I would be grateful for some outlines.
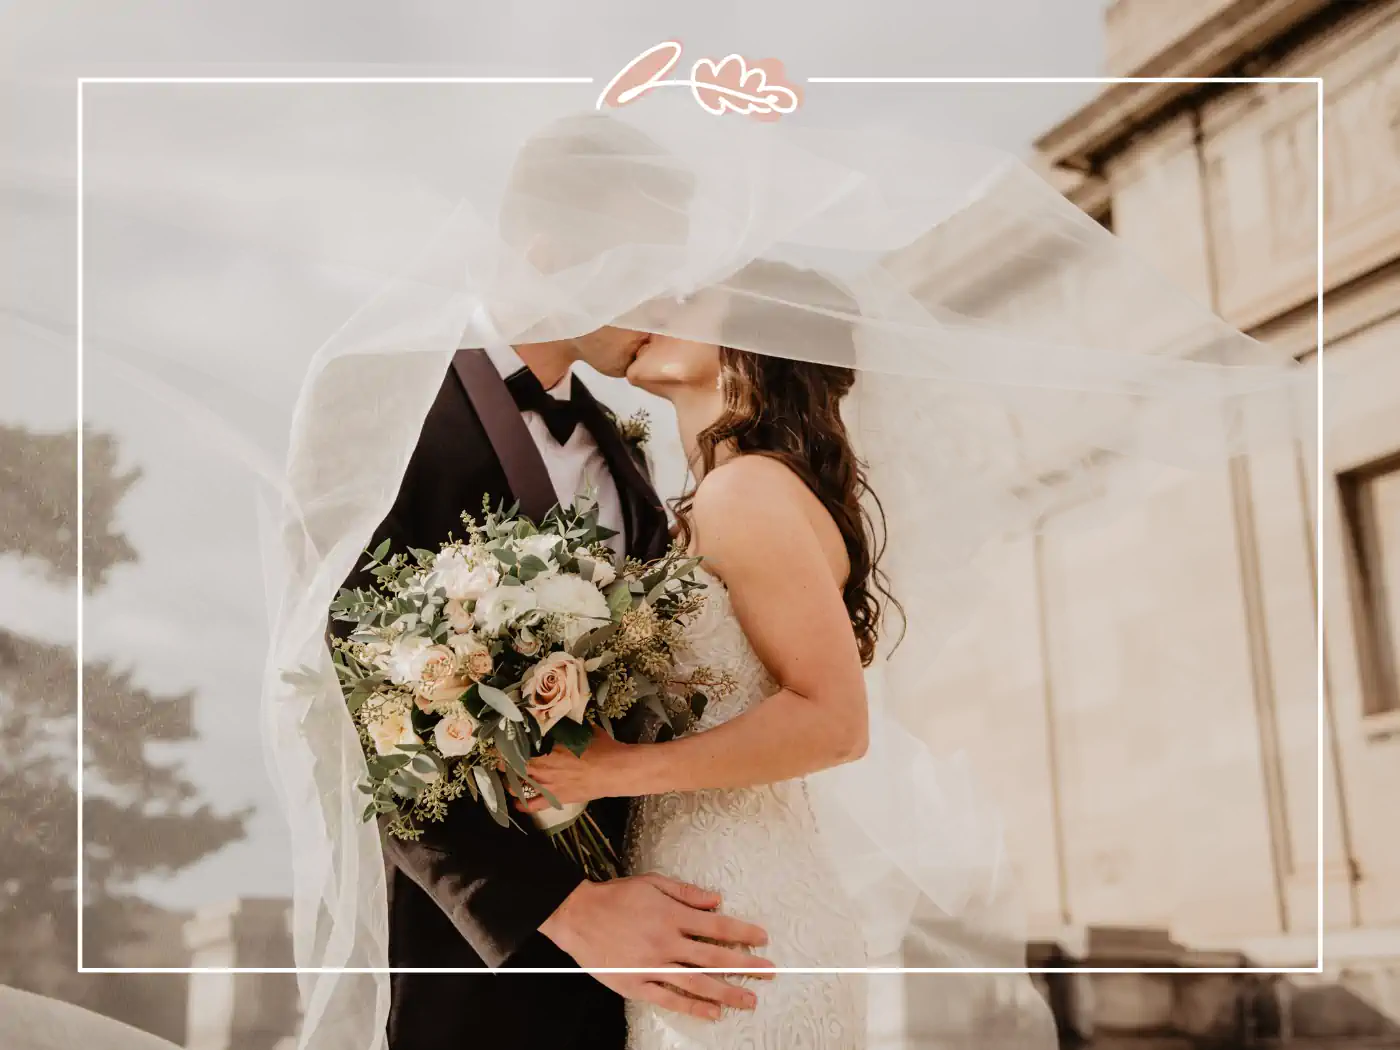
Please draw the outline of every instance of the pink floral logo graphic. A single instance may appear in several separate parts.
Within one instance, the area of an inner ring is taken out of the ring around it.
[[[665,79],[681,60],[682,46],[678,40],[668,40],[653,46],[636,57],[612,78],[597,100],[596,108],[625,106],[651,90],[661,87],[688,87],[698,104],[709,113],[718,116],[731,112],[769,122],[795,110],[801,103],[801,91],[787,80],[781,61],[774,59],[747,60],[741,55],[731,54],[719,60],[700,58],[692,64],[689,79]]]

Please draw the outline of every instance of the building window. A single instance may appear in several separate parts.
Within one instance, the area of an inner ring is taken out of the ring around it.
[[[1357,644],[1362,676],[1364,712],[1369,715],[1400,710],[1400,454],[1339,476],[1341,498],[1351,550],[1356,601]]]

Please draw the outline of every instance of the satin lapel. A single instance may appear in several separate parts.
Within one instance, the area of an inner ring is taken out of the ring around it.
[[[513,398],[496,368],[483,349],[461,349],[454,355],[453,366],[498,458],[514,498],[519,501],[521,512],[537,522],[557,504],[558,499],[543,459]],[[480,508],[463,508],[476,514]]]
[[[624,440],[605,410],[576,375],[573,379],[572,396],[584,424],[593,436],[617,484],[625,516],[627,551],[633,556],[646,560],[657,557],[664,553],[669,540],[666,515],[660,499],[634,453]]]

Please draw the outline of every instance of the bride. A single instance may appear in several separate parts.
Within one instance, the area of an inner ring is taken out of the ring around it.
[[[878,535],[865,503],[877,506],[841,419],[841,402],[856,381],[853,371],[657,335],[643,345],[626,376],[634,385],[671,401],[698,485],[677,503],[679,533],[702,562],[709,583],[707,604],[690,625],[678,657],[680,672],[702,664],[732,676],[738,688],[708,708],[690,733],[662,743],[623,744],[600,734],[581,757],[557,752],[534,760],[532,772],[562,803],[614,796],[635,797],[627,850],[631,870],[658,872],[720,893],[730,914],[768,930],[767,957],[779,967],[860,968],[868,962],[855,908],[826,859],[803,777],[864,755],[869,724],[862,669],[872,662],[884,623]],[[718,1022],[702,1045],[855,1050],[865,1045],[864,977],[828,974],[799,977],[784,974],[757,996],[754,1009],[711,1013]],[[628,1001],[631,1050],[693,1046],[698,1022],[640,1001]],[[522,806],[538,810],[548,804],[538,797]]]

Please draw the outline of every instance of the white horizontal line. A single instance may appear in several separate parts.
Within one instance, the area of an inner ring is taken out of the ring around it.
[[[1119,83],[1208,84],[1284,83],[1288,84],[1321,83],[1322,77],[1112,77],[1108,76],[1086,77],[1023,77],[947,76],[943,77],[807,77],[807,83],[863,84],[1115,84]]]
[[[1130,973],[1135,974],[1314,974],[1322,972],[1318,966],[1265,968],[1231,967],[1069,967],[1013,968],[899,967],[782,967],[757,970],[699,967],[608,967],[586,969],[575,967],[526,967],[502,969],[453,967],[79,967],[79,973],[114,974],[386,974],[407,973],[434,974],[565,974],[569,973],[618,974],[678,973],[847,975],[956,974]]]
[[[595,80],[590,77],[471,76],[452,77],[228,77],[78,77],[79,84],[322,84],[591,84]]]

